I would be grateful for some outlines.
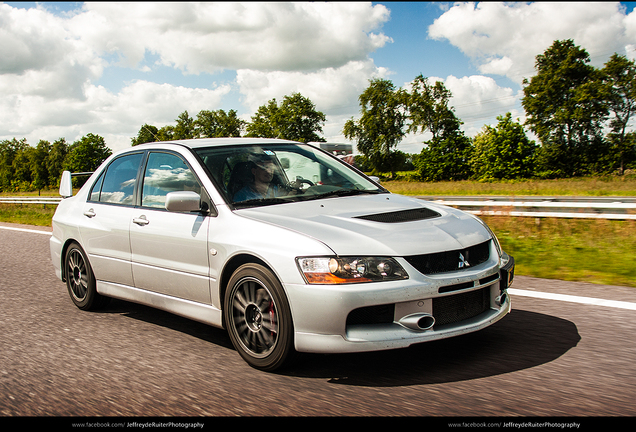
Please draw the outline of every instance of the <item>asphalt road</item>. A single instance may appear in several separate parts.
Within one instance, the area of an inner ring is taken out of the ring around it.
[[[636,381],[636,310],[512,295],[513,312],[494,326],[473,334],[387,352],[339,355],[306,355],[292,369],[279,373],[264,373],[251,368],[240,359],[224,331],[143,306],[115,300],[101,313],[80,312],[70,301],[64,284],[55,278],[49,253],[48,234],[5,229],[16,225],[0,224],[0,417],[45,416],[154,416],[158,417],[263,416],[380,416],[503,417],[636,416]],[[636,303],[636,289],[516,277],[513,287],[518,290],[564,294]]]

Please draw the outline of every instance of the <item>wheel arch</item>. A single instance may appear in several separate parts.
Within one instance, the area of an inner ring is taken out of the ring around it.
[[[69,238],[65,240],[62,246],[60,256],[60,262],[61,278],[63,282],[66,282],[66,271],[65,260],[66,254],[71,244],[74,243],[84,250],[79,241],[73,238]]]
[[[219,287],[220,308],[223,312],[224,306],[224,300],[228,285],[228,283],[234,272],[241,266],[249,263],[261,265],[269,270],[278,278],[273,268],[264,261],[256,256],[249,254],[238,254],[240,255],[233,256],[226,264],[220,276]]]

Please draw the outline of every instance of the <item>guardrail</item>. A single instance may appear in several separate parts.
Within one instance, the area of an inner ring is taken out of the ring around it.
[[[636,197],[538,197],[534,196],[504,197],[478,196],[418,196],[418,198],[458,208],[477,215],[501,215],[523,217],[606,219],[626,220],[636,220]]]
[[[60,197],[0,197],[0,203],[26,204],[46,204],[57,205],[63,199]]]
[[[527,197],[458,196],[417,196],[417,198],[455,207],[477,215],[502,215],[520,217],[608,219],[625,220],[636,220],[636,197]],[[0,203],[57,205],[61,201],[62,197],[0,197]]]

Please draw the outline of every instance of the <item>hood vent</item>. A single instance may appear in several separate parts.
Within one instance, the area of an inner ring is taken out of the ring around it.
[[[421,208],[417,209],[412,209],[393,212],[362,216],[359,216],[355,218],[377,222],[386,223],[395,223],[408,222],[440,217],[441,215],[435,211],[427,208]]]

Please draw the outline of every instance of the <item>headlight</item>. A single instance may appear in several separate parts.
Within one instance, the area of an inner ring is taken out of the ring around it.
[[[383,257],[306,257],[297,259],[299,268],[308,284],[339,284],[384,281],[388,281],[404,279],[408,279],[407,273],[395,259]]]

